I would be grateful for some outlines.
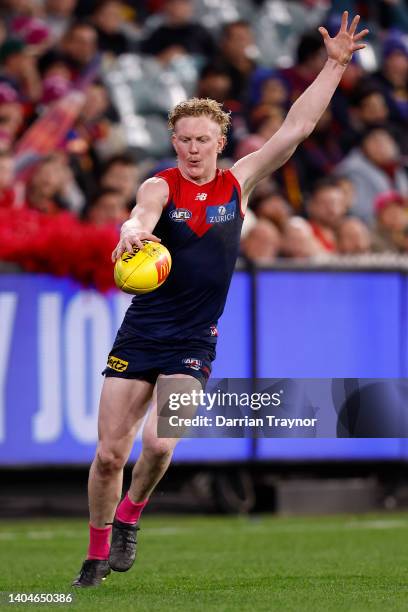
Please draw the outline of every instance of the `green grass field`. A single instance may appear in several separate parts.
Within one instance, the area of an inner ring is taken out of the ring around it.
[[[102,586],[96,589],[75,590],[75,602],[62,608],[89,611],[196,612],[275,611],[394,611],[408,610],[408,514],[378,515],[301,518],[275,518],[264,516],[249,519],[241,517],[145,517],[142,526],[138,559],[133,569],[125,574],[112,573]],[[33,520],[29,521],[3,521],[0,526],[0,590],[16,592],[73,593],[70,582],[79,569],[87,544],[86,520]],[[61,605],[50,604],[1,606],[5,609],[33,609],[62,610]]]

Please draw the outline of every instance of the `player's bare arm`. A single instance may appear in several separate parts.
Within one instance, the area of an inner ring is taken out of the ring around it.
[[[330,101],[354,52],[364,48],[365,44],[361,42],[368,33],[367,28],[356,34],[357,27],[360,19],[360,15],[356,15],[348,27],[348,12],[344,11],[340,29],[336,36],[331,38],[325,28],[320,27],[319,31],[323,37],[328,57],[326,64],[314,81],[291,107],[281,127],[259,150],[241,159],[233,166],[232,171],[241,184],[244,201],[256,183],[284,164],[292,155],[299,144],[311,134]]]
[[[112,261],[119,259],[124,252],[131,252],[134,245],[141,249],[143,245],[141,240],[147,240],[156,242],[160,242],[160,238],[156,237],[152,232],[158,221],[167,202],[169,191],[168,185],[163,179],[156,177],[152,177],[144,182],[138,190],[136,199],[137,203],[132,211],[130,219],[123,224],[121,230],[120,239],[112,254]]]

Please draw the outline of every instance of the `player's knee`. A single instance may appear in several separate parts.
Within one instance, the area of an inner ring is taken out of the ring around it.
[[[143,449],[144,453],[150,458],[148,459],[158,462],[165,462],[171,457],[174,447],[173,443],[164,439],[152,439],[144,442]]]
[[[123,453],[118,450],[111,448],[99,447],[96,454],[96,465],[99,472],[104,475],[108,475],[116,472],[121,470],[125,466],[127,458]]]

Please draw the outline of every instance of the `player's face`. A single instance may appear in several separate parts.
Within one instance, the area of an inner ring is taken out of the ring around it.
[[[217,155],[221,152],[225,142],[225,137],[222,136],[220,126],[207,116],[200,117],[183,117],[177,121],[172,139],[173,145],[177,154],[178,160],[178,165],[181,172],[185,177],[200,184],[210,181],[214,176],[216,168]]]

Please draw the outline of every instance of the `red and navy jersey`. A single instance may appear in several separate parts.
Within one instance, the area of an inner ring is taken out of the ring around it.
[[[151,293],[135,296],[128,310],[121,330],[146,340],[158,341],[207,339],[215,344],[217,335],[216,324],[223,311],[238,252],[243,216],[241,208],[240,184],[229,170],[217,170],[215,178],[206,184],[198,185],[183,177],[178,168],[171,168],[155,175],[167,181],[169,188],[169,197],[160,219],[153,232],[170,251],[172,258],[172,267],[169,277],[163,285]]]

